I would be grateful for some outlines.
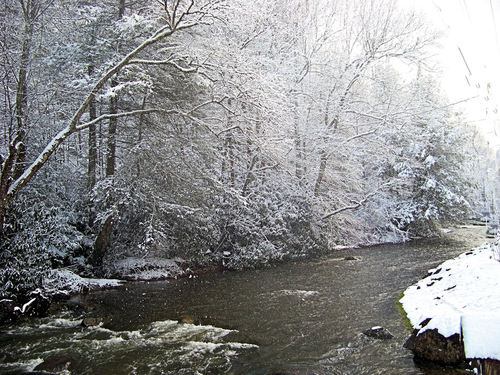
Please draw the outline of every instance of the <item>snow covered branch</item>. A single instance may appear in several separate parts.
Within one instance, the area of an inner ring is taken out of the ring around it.
[[[365,204],[371,197],[375,195],[375,193],[371,193],[367,195],[363,198],[363,199],[357,202],[354,202],[354,204],[345,206],[335,210],[325,215],[320,219],[325,220],[331,217],[348,210],[354,210],[359,208]]]
[[[172,66],[176,69],[184,73],[191,73],[196,72],[198,71],[198,67],[191,67],[187,68],[182,66],[170,59],[162,60],[152,60],[138,59],[136,60],[132,60],[128,63],[130,64],[134,64],[153,65],[168,65]]]

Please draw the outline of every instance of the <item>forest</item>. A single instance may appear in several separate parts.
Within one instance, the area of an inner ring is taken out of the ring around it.
[[[25,295],[42,286],[52,271],[63,268],[81,276],[115,277],[117,264],[124,259],[179,259],[193,269],[213,266],[241,270],[328,252],[338,247],[397,242],[435,235],[443,225],[458,223],[484,209],[492,197],[485,140],[439,89],[439,71],[432,56],[440,37],[421,17],[390,0],[253,0],[100,0],[4,0],[0,6],[0,265],[0,296],[7,298]]]

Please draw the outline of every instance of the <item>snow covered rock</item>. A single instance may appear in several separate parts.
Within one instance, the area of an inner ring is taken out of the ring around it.
[[[500,243],[487,244],[445,262],[435,269],[430,270],[428,276],[406,290],[400,301],[415,332],[407,345],[418,357],[445,363],[456,363],[466,359],[487,359],[500,360],[500,277],[500,264],[498,257]]]
[[[147,258],[143,258],[129,257],[116,262],[115,263],[111,272],[119,277],[119,278],[127,280],[143,280],[141,281],[157,280],[180,277],[186,274],[186,271],[181,266],[186,262],[181,259]]]
[[[48,276],[45,277],[43,281],[43,288],[44,292],[51,296],[58,295],[68,295],[78,293],[82,293],[97,289],[117,287],[125,282],[121,280],[109,279],[103,279],[83,278],[68,269],[54,269],[49,272]]]

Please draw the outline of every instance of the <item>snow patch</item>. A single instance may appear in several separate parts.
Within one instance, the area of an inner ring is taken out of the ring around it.
[[[466,358],[481,358],[500,359],[500,347],[499,343],[500,339],[500,319],[499,314],[486,311],[469,311],[462,318],[462,328],[465,352]]]
[[[48,275],[43,280],[43,289],[46,294],[54,294],[65,293],[69,294],[85,292],[89,290],[106,288],[117,287],[125,282],[121,280],[111,279],[103,279],[83,278],[68,269],[56,269],[50,271]]]
[[[445,337],[449,337],[455,334],[463,335],[464,344],[467,358],[488,358],[500,360],[500,277],[500,265],[495,256],[498,251],[500,243],[487,244],[445,262],[436,268],[429,270],[428,276],[406,290],[400,301],[413,327],[418,330],[420,334],[428,330],[435,329]],[[428,323],[422,326],[427,319]]]
[[[134,280],[155,280],[171,278],[176,278],[185,274],[185,272],[179,265],[186,262],[181,259],[147,258],[139,258],[131,257],[120,260],[113,265],[112,273],[123,279]]]

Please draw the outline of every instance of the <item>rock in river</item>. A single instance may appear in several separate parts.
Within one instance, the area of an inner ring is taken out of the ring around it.
[[[78,361],[75,357],[69,355],[61,354],[55,354],[47,358],[40,364],[33,369],[36,371],[46,371],[50,373],[54,372],[57,373],[68,370],[70,371],[74,369]]]
[[[428,360],[445,364],[459,364],[465,360],[465,356],[463,344],[458,334],[455,334],[447,338],[440,334],[435,328],[431,330],[427,330],[417,335],[418,331],[415,331],[406,342],[404,346],[406,348],[412,350],[415,356],[421,359]]]
[[[394,337],[388,330],[384,328],[379,326],[376,326],[364,331],[363,333],[367,336],[372,338],[384,340],[391,339]]]

